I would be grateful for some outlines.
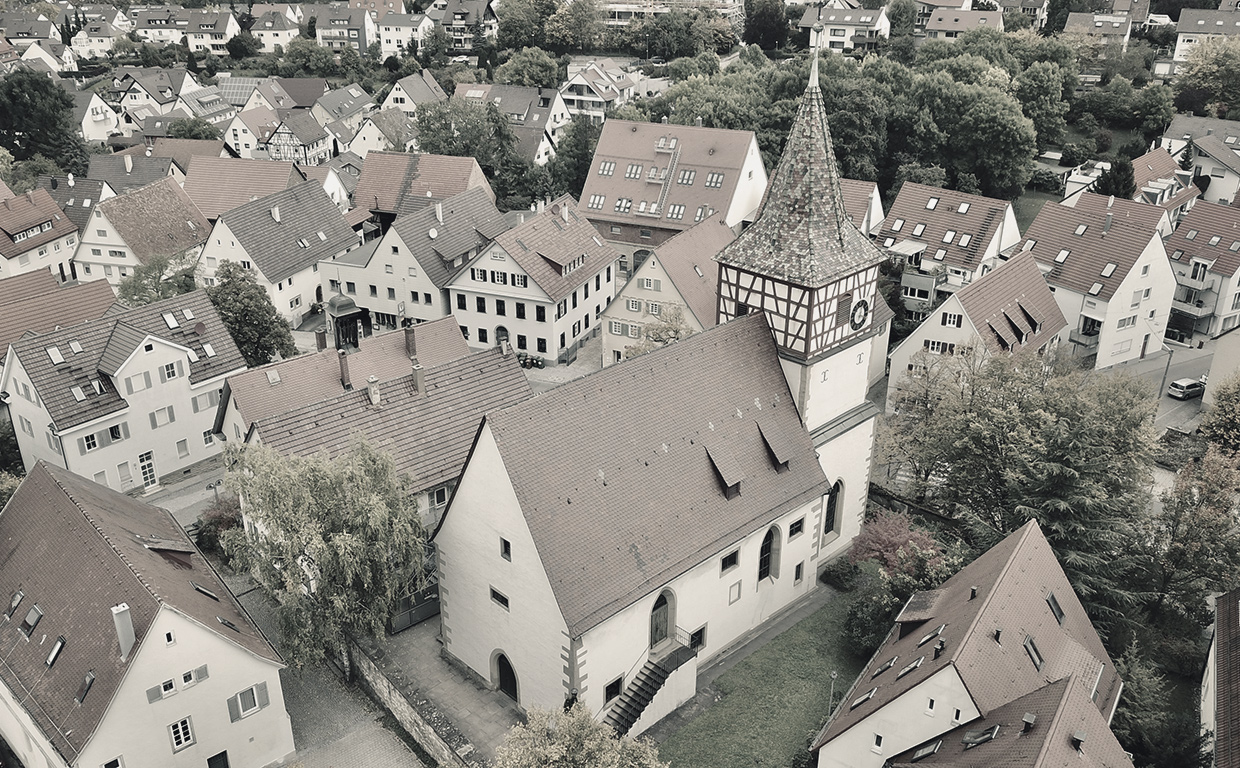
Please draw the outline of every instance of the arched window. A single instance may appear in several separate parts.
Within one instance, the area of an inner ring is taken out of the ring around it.
[[[777,529],[773,527],[766,532],[761,544],[758,561],[758,570],[757,577],[759,581],[771,577],[778,577],[778,549],[777,545],[778,533]]]
[[[827,534],[836,530],[840,498],[842,491],[842,481],[836,481],[827,496],[825,508],[823,532]]]

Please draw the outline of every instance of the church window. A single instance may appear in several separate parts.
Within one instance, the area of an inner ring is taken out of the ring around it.
[[[781,538],[778,529],[773,526],[767,530],[760,547],[758,563],[758,573],[757,577],[759,581],[768,578],[777,579],[779,575],[779,567]]]
[[[829,533],[835,531],[838,520],[837,520],[840,504],[840,497],[842,493],[842,481],[837,481],[832,487],[827,496],[824,512],[824,522],[823,529],[824,533]]]

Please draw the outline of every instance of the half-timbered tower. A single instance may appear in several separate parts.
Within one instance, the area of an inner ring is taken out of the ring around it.
[[[835,483],[822,536],[837,535],[845,544],[859,527],[867,492],[876,407],[866,400],[867,374],[872,359],[884,357],[888,322],[892,315],[878,291],[879,265],[886,257],[849,219],[843,201],[840,179],[818,81],[817,58],[782,155],[754,224],[715,257],[720,264],[717,315],[720,323],[757,311],[764,311],[773,332],[781,364],[802,419],[813,438],[824,471]]]

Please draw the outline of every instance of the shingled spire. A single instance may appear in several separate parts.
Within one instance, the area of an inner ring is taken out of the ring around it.
[[[882,261],[884,257],[880,250],[848,220],[843,200],[840,178],[818,80],[818,57],[815,49],[808,83],[781,157],[754,224],[715,257],[721,264],[733,266],[808,288],[814,288]]]

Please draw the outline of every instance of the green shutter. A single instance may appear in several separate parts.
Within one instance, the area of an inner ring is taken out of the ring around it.
[[[209,677],[207,664],[194,669],[194,675],[196,680],[199,681],[205,680]]]
[[[240,710],[238,696],[232,696],[227,701],[227,706],[231,722],[237,722],[240,718]]]
[[[266,682],[261,682],[256,687],[256,692],[257,702],[260,709],[265,708],[269,705],[270,702],[268,692],[268,686]]]
[[[151,688],[149,688],[146,692],[149,704],[162,699],[162,687],[158,685]]]

